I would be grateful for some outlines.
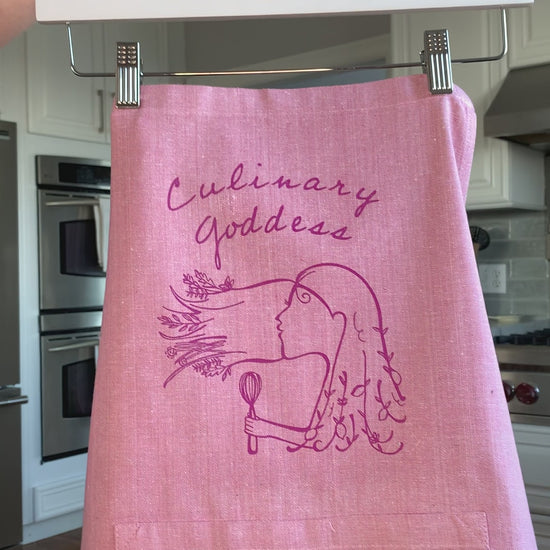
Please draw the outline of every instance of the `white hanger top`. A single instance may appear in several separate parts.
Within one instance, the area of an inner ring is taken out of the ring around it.
[[[39,22],[63,22],[121,20],[180,20],[251,17],[268,17],[314,15],[374,14],[432,9],[499,7],[517,7],[532,4],[534,0],[337,0],[231,0],[211,0],[207,2],[198,2],[194,0],[154,0],[147,2],[141,2],[134,0],[93,0],[36,0],[36,17]]]

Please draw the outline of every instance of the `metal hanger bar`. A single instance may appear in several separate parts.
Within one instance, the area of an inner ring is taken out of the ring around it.
[[[114,73],[101,73],[97,72],[91,73],[82,72],[77,69],[75,64],[72,35],[70,23],[68,21],[66,24],[68,42],[69,46],[70,64],[70,69],[76,76],[81,77],[114,77],[117,75]]]
[[[500,7],[500,13],[501,35],[502,39],[501,46],[501,52],[493,56],[489,56],[477,58],[452,59],[452,63],[462,63],[489,62],[496,61],[500,60],[504,58],[508,51],[508,35],[506,10]]]
[[[346,72],[358,70],[387,69],[426,67],[426,62],[422,60],[415,62],[395,63],[391,64],[365,65],[342,67],[327,67],[288,69],[259,70],[237,70],[194,72],[141,72],[140,77],[202,77],[231,75],[236,76],[259,75],[299,74],[308,73]],[[500,53],[492,56],[458,59],[452,59],[451,63],[469,63],[497,61],[503,58],[508,50],[508,38],[506,12],[505,8],[500,8],[501,20],[502,46]],[[79,71],[76,67],[74,56],[73,43],[70,22],[66,22],[66,26],[69,45],[70,63],[71,70],[77,77],[116,77],[116,73],[102,73],[98,72],[90,73]]]

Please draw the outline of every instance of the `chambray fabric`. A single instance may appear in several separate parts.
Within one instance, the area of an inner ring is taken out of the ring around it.
[[[286,549],[474,549],[528,550],[536,547],[510,422],[482,296],[464,205],[475,138],[476,115],[467,96],[458,88],[450,95],[430,95],[424,75],[364,84],[293,90],[256,90],[174,85],[142,87],[142,108],[114,110],[112,117],[112,195],[108,278],[92,418],[83,536],[83,550]]]

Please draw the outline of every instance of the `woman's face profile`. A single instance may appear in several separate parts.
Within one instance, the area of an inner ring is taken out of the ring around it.
[[[324,303],[312,292],[308,289],[297,284],[291,292],[287,301],[286,306],[276,317],[283,358],[292,359],[310,353],[326,353],[327,330],[334,330],[332,316]]]

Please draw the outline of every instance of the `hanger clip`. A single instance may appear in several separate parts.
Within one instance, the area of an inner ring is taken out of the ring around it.
[[[116,106],[119,108],[139,108],[140,104],[140,81],[141,77],[140,64],[140,47],[139,42],[117,42],[117,62],[116,81],[117,91]]]
[[[450,94],[453,90],[452,69],[448,33],[446,28],[441,30],[432,30],[424,32],[424,49],[421,53],[421,59],[424,72],[428,74],[429,88],[432,94]]]

